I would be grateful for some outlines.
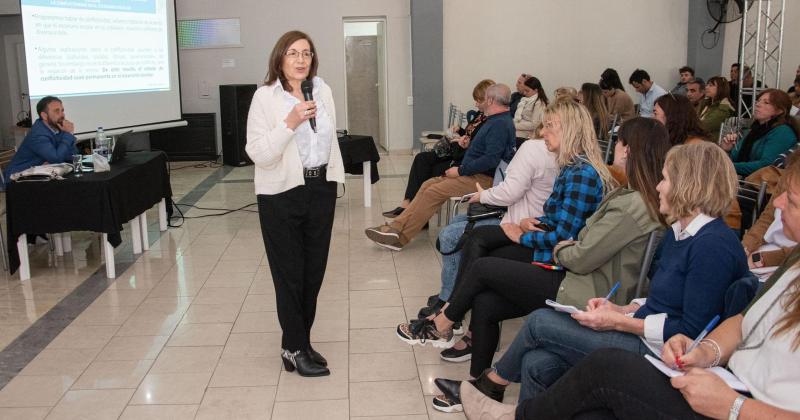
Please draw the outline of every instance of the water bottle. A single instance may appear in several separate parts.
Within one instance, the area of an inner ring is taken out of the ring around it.
[[[96,133],[95,143],[95,147],[94,152],[108,159],[109,152],[108,147],[108,141],[105,135],[102,127],[98,127]]]

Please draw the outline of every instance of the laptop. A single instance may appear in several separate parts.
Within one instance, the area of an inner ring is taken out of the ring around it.
[[[117,163],[123,160],[126,154],[127,150],[127,140],[125,136],[118,136],[114,145],[111,156],[108,163]]]

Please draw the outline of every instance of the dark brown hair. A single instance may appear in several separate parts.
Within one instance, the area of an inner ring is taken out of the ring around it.
[[[281,36],[275,45],[270,55],[267,76],[265,80],[265,85],[271,85],[279,79],[284,90],[288,92],[293,91],[282,71],[283,60],[290,46],[295,42],[299,40],[307,40],[310,46],[310,50],[313,54],[309,69],[308,80],[313,79],[317,75],[318,59],[314,44],[310,37],[303,32],[294,30],[287,32]]]
[[[549,101],[545,91],[543,88],[541,83],[539,79],[533,76],[530,76],[525,80],[524,85],[529,88],[537,90],[538,98],[540,100],[546,105],[548,105]]]
[[[666,217],[659,212],[659,195],[656,189],[657,184],[661,181],[663,167],[666,156],[672,145],[666,128],[656,120],[642,117],[636,117],[624,122],[620,128],[618,140],[624,146],[628,147],[629,151],[625,169],[628,182],[630,188],[640,193],[647,207],[651,218],[658,221],[663,225],[667,224]]]
[[[686,96],[668,94],[660,97],[655,102],[664,112],[666,116],[666,126],[672,146],[682,144],[690,137],[700,137],[707,139],[708,135],[702,127],[700,121],[694,108]]]
[[[711,84],[715,85],[717,89],[717,93],[715,97],[710,99],[712,104],[716,104],[720,102],[724,99],[730,99],[730,88],[727,79],[721,76],[716,76],[709,79],[706,84],[711,86]]]
[[[796,136],[800,138],[800,127],[795,119],[790,114],[792,103],[791,99],[787,93],[778,89],[771,88],[763,91],[757,96],[757,100],[761,98],[763,95],[767,94],[770,102],[776,109],[782,111],[782,114],[775,117],[770,121],[770,127],[773,128],[783,124],[789,125],[794,131]]]

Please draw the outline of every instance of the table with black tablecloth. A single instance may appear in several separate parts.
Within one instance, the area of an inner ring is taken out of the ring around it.
[[[131,233],[136,251],[137,246],[147,249],[145,212],[158,203],[161,231],[166,230],[165,200],[172,197],[166,155],[162,152],[136,152],[127,154],[123,161],[112,163],[110,172],[86,172],[80,178],[70,173],[62,179],[42,182],[12,182],[7,187],[7,239],[11,273],[20,267],[20,277],[24,279],[30,276],[29,267],[20,265],[20,251],[27,251],[26,233],[46,233],[53,234],[76,231],[92,231],[104,234],[107,275],[113,278],[113,248],[122,243],[120,234],[124,224],[130,221],[133,229],[140,231]],[[23,264],[28,262],[25,254]]]
[[[371,184],[376,183],[380,179],[377,166],[377,162],[381,160],[372,136],[354,135],[347,134],[338,138],[340,148],[346,173],[357,175],[362,175],[364,179],[364,207],[371,207]]]

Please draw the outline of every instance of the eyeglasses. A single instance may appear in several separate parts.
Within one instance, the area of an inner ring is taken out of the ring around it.
[[[299,51],[291,49],[286,52],[285,55],[286,56],[294,60],[296,60],[301,57],[304,59],[312,59],[314,55],[315,54],[311,51],[307,50]]]

